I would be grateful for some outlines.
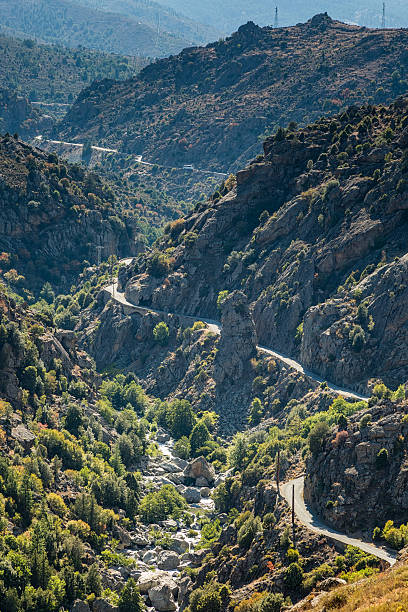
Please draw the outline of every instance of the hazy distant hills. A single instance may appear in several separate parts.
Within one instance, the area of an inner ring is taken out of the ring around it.
[[[302,0],[294,0],[282,2],[278,0],[269,1],[265,0],[222,0],[207,0],[203,2],[199,0],[165,0],[165,4],[193,19],[210,24],[229,33],[248,20],[252,20],[259,25],[272,25],[274,21],[275,6],[278,6],[279,26],[286,26],[305,21],[313,14],[327,11],[333,19],[365,25],[369,27],[380,27],[382,15],[382,0],[362,0],[357,3],[353,0],[310,0],[306,3]],[[402,0],[387,0],[386,5],[386,26],[391,27],[408,27],[408,3]]]
[[[86,5],[91,3],[84,0],[14,0],[10,4],[9,0],[0,0],[0,24],[10,33],[15,32],[47,42],[63,44],[69,47],[77,47],[81,45],[88,48],[113,53],[159,57],[178,52],[194,43],[193,37],[175,33],[170,28],[172,24],[177,24],[177,31],[182,32],[181,19],[170,19],[170,13],[167,21],[168,29],[150,25],[137,15],[135,3],[133,16],[122,13],[108,12]],[[93,0],[93,5],[100,4],[113,10],[120,1],[113,0],[97,2]],[[191,23],[188,30],[193,34],[194,28]]]

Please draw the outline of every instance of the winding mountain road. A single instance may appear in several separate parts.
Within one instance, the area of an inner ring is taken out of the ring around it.
[[[343,388],[323,379],[315,373],[303,367],[300,363],[281,353],[265,346],[257,346],[258,350],[263,353],[267,354],[283,362],[290,367],[303,374],[310,379],[318,383],[326,383],[328,388],[332,391],[346,398],[351,399],[368,401],[369,397],[357,393],[351,390]],[[211,331],[217,334],[221,334],[221,323],[211,319],[189,316],[182,313],[169,313],[151,308],[138,306],[131,303],[126,299],[125,294],[117,291],[117,281],[105,288],[105,291],[111,295],[115,301],[135,310],[141,313],[153,312],[161,316],[171,314],[182,316],[187,319],[191,319],[192,323],[197,321],[201,321],[205,323]],[[122,260],[121,263],[129,262],[129,260]]]
[[[295,503],[294,505],[295,513],[299,521],[310,530],[336,541],[342,542],[343,544],[357,547],[363,551],[387,562],[390,566],[394,565],[397,559],[397,552],[386,548],[382,548],[362,540],[350,537],[328,526],[323,522],[306,506],[304,499],[304,478],[303,476],[280,485],[280,490],[281,494],[291,507],[292,503],[292,487],[295,486]]]
[[[294,508],[298,520],[306,527],[312,531],[347,545],[355,546],[367,553],[371,554],[393,566],[397,558],[397,552],[384,548],[378,547],[362,540],[350,537],[327,526],[306,506],[304,499],[304,476],[280,485],[281,494],[291,507],[292,501],[292,487],[294,486],[295,499]],[[367,401],[369,398],[325,381],[321,377],[305,368],[299,363],[287,356],[264,346],[258,346],[259,350],[280,360],[289,366],[302,373],[309,378],[319,383],[326,382],[329,389],[346,398]],[[124,293],[117,290],[117,281],[103,289],[115,300],[122,305],[142,314],[151,312],[162,316],[170,313],[150,308],[135,305],[128,301]],[[181,313],[171,313],[182,317],[186,319],[190,319],[192,323],[199,321],[203,321],[211,331],[217,334],[221,334],[221,324],[217,321],[200,317],[187,316]],[[131,259],[121,260],[121,263],[127,265],[131,262]]]

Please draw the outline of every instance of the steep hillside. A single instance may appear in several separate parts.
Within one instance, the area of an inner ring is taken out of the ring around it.
[[[407,230],[407,99],[402,98],[389,107],[351,107],[339,117],[324,119],[297,132],[281,131],[264,143],[264,156],[228,180],[207,205],[200,206],[185,218],[170,224],[159,246],[161,252],[138,259],[126,277],[121,279],[128,299],[134,304],[150,305],[162,311],[218,318],[217,299],[220,292],[241,289],[248,297],[259,343],[298,357],[303,365],[332,381],[366,389],[369,378],[382,377],[393,387],[408,379],[406,323],[408,319],[406,295],[408,264],[405,238]]]
[[[142,154],[149,160],[172,166],[193,162],[197,167],[225,171],[233,165],[237,169],[256,155],[264,136],[292,120],[305,123],[353,103],[390,100],[408,88],[404,76],[408,60],[408,33],[403,30],[369,30],[332,21],[327,15],[318,15],[305,24],[285,29],[260,28],[249,22],[228,39],[200,48],[186,49],[178,56],[162,60],[147,67],[134,79],[121,83],[105,81],[96,84],[84,91],[57,130],[60,140],[87,139],[132,153]]]
[[[17,132],[22,136],[26,138],[32,137],[39,132],[45,131],[51,128],[53,121],[50,116],[44,115],[38,110],[34,108],[26,97],[18,96],[15,92],[0,86],[0,133],[10,132],[13,133]]]
[[[3,86],[19,94],[28,97],[31,102],[70,103],[75,99],[82,89],[95,80],[106,78],[126,79],[132,76],[148,63],[148,59],[140,58],[130,58],[81,49],[70,50],[61,46],[55,46],[39,44],[32,40],[23,40],[0,35],[0,76]]]
[[[23,35],[46,42],[62,44],[75,48],[81,46],[102,51],[127,55],[141,55],[153,57],[159,57],[178,52],[189,44],[188,40],[164,31],[157,35],[157,29],[130,17],[124,15],[106,12],[84,6],[74,0],[16,0],[11,3],[6,0],[0,0],[0,16],[1,22],[7,33]]]
[[[11,137],[0,138],[0,248],[2,252],[2,269],[8,271],[8,279],[12,286],[25,286],[24,275],[30,288],[41,286],[46,280],[62,286],[70,281],[71,275],[82,269],[84,260],[96,261],[95,245],[100,244],[103,248],[103,255],[106,259],[111,254],[119,255],[138,252],[135,240],[139,229],[137,221],[133,215],[116,217],[120,208],[111,187],[94,174],[85,172],[83,168],[60,163],[56,155],[47,155],[26,145]]]

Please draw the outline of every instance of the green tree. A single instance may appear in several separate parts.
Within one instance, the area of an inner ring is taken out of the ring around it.
[[[196,422],[196,418],[194,414],[190,403],[186,400],[174,400],[170,405],[169,411],[167,417],[167,421],[173,437],[177,440],[184,436],[190,436],[194,427]]]
[[[301,567],[298,563],[291,563],[286,569],[284,579],[286,584],[291,588],[295,588],[299,587],[302,582],[303,578],[303,571]]]
[[[131,577],[127,582],[125,586],[122,590],[120,594],[119,601],[119,612],[143,612],[145,609],[145,605],[142,597],[140,593],[137,588],[136,583]]]
[[[259,424],[262,418],[263,414],[263,408],[261,400],[259,398],[255,398],[252,402],[250,407],[250,411],[248,419],[249,425],[253,426]]]
[[[70,404],[68,407],[67,414],[65,418],[65,429],[77,437],[78,437],[78,431],[82,424],[83,420],[83,411],[80,407],[75,404]]]
[[[37,370],[35,366],[29,364],[24,370],[22,374],[21,385],[22,383],[23,388],[28,390],[32,394],[34,394],[36,386],[37,378]]]
[[[159,322],[154,328],[153,331],[154,341],[163,346],[167,344],[169,339],[169,329],[167,325],[163,322]]]
[[[308,438],[308,442],[309,448],[313,455],[318,455],[322,451],[325,440],[330,431],[330,427],[328,425],[325,421],[320,421],[314,425],[309,434]]]
[[[100,597],[102,593],[102,586],[100,574],[99,569],[97,563],[91,565],[86,578],[86,589],[88,594],[94,593],[96,597]]]
[[[206,425],[202,421],[198,421],[194,427],[191,433],[190,438],[191,451],[194,456],[198,449],[202,447],[205,443],[211,439],[211,436]]]

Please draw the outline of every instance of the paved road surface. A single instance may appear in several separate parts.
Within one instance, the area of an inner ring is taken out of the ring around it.
[[[329,389],[338,394],[346,398],[368,401],[368,397],[359,394],[351,390],[342,388],[332,383],[326,381],[316,374],[305,368],[299,363],[287,356],[270,348],[258,345],[258,349],[262,352],[272,356],[300,372],[312,380],[318,383],[326,382]],[[154,312],[160,315],[167,315],[168,313],[150,308],[136,306],[127,301],[125,295],[117,291],[117,282],[104,289],[113,296],[115,300],[129,307],[135,308],[140,312]],[[171,313],[188,318],[193,322],[198,321],[202,321],[207,324],[208,328],[216,334],[221,334],[221,324],[217,321],[209,319],[196,317],[192,317],[179,313]],[[122,263],[130,261],[128,260],[122,260]]]
[[[324,524],[306,505],[304,499],[304,477],[300,477],[280,486],[281,493],[291,507],[292,503],[292,487],[294,484],[295,490],[295,513],[299,521],[310,530],[316,533],[321,534],[329,538],[343,543],[349,545],[357,547],[367,553],[387,562],[391,566],[395,564],[397,557],[397,552],[389,549],[378,547],[373,544],[354,538],[349,537]]]
[[[312,531],[318,533],[345,544],[354,546],[387,562],[392,566],[396,561],[397,553],[388,549],[378,547],[373,544],[354,538],[349,537],[327,526],[306,507],[304,500],[304,478],[301,477],[281,485],[281,493],[288,503],[292,504],[292,486],[295,486],[295,513],[300,522]],[[299,363],[284,355],[267,347],[259,346],[259,350],[281,360],[289,366],[304,374],[316,382],[324,382],[320,377],[306,369]],[[153,312],[160,315],[167,315],[168,313],[150,308],[136,306],[128,301],[124,293],[117,291],[117,282],[104,288],[116,301],[126,306],[133,308],[142,313]],[[361,400],[367,400],[369,398],[325,381],[331,390],[345,397]],[[221,334],[221,324],[213,320],[195,317],[187,317],[183,313],[183,317],[190,318],[192,322],[200,320],[207,324],[208,328],[215,333]],[[126,259],[119,262],[128,265],[132,259]]]

